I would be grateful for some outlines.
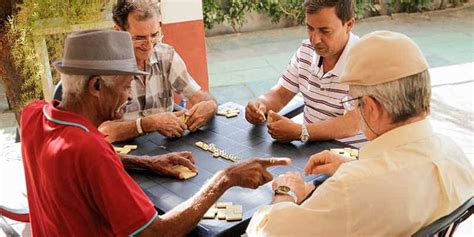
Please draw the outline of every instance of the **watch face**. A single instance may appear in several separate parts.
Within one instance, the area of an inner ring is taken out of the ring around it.
[[[307,142],[309,138],[309,136],[307,135],[303,135],[301,139],[303,142]]]
[[[283,192],[286,193],[290,191],[291,189],[287,186],[278,186],[277,189],[279,192]]]

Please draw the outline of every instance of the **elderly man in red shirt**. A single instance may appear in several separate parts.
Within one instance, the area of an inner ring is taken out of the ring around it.
[[[163,174],[173,175],[170,168],[178,163],[196,171],[191,154],[187,152],[169,154],[164,156],[148,157],[119,158],[111,146],[97,128],[103,121],[121,118],[125,110],[125,105],[131,98],[131,83],[134,75],[142,75],[146,73],[137,69],[129,33],[112,31],[86,31],[69,35],[66,40],[64,60],[54,65],[60,71],[63,84],[63,101],[36,101],[25,107],[21,115],[22,152],[24,163],[33,236],[127,236],[131,235],[146,236],[180,236],[190,232],[210,206],[229,188],[235,186],[255,188],[271,180],[272,176],[265,168],[272,165],[288,164],[290,160],[273,158],[264,160],[255,159],[233,165],[218,173],[193,197],[173,210],[161,216],[158,215],[153,205],[139,187],[124,170],[124,164],[150,168]]]

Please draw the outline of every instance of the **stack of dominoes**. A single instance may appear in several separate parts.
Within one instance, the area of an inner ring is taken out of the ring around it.
[[[239,115],[240,114],[240,110],[237,109],[225,108],[226,109],[222,109],[217,112],[217,115],[224,116],[227,118],[235,117]]]
[[[215,158],[222,157],[222,158],[230,161],[235,162],[237,161],[237,157],[233,155],[228,154],[228,153],[221,149],[219,149],[214,145],[216,144],[207,144],[201,141],[199,141],[195,143],[195,145],[205,151],[207,151],[211,152],[213,157]]]
[[[115,152],[122,154],[128,154],[130,151],[138,148],[137,145],[126,145],[123,147],[114,147]]]
[[[242,206],[240,205],[233,205],[232,202],[219,202],[215,205],[214,205],[204,214],[203,219],[214,219],[216,215],[219,220],[233,221],[238,221],[242,220],[243,213]]]
[[[355,160],[358,159],[358,155],[359,151],[357,149],[353,149],[353,148],[348,147],[346,148],[338,148],[330,149],[331,152],[336,154],[341,155],[345,157],[350,158]]]

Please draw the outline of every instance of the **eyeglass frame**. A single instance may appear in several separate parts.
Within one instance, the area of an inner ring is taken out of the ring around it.
[[[160,34],[156,36],[151,38],[152,39],[132,39],[132,43],[135,45],[144,45],[146,43],[150,42],[153,44],[151,45],[156,45],[158,43],[162,43],[163,37],[164,39],[164,34]]]
[[[353,97],[349,95],[347,95],[342,98],[340,104],[342,104],[342,105],[345,110],[349,112],[354,111],[357,107],[358,106],[354,103],[349,103],[349,102],[357,100],[358,103],[363,96],[359,96],[355,98],[351,98]]]

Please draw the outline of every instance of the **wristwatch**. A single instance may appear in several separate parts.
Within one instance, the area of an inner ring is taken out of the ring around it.
[[[303,125],[302,123],[301,127],[301,131],[300,140],[304,143],[308,141],[309,139],[309,134],[307,129],[304,123]]]
[[[296,193],[292,192],[290,187],[282,185],[276,188],[274,192],[274,195],[287,195],[291,196],[294,202],[297,203],[298,203],[297,197]]]

